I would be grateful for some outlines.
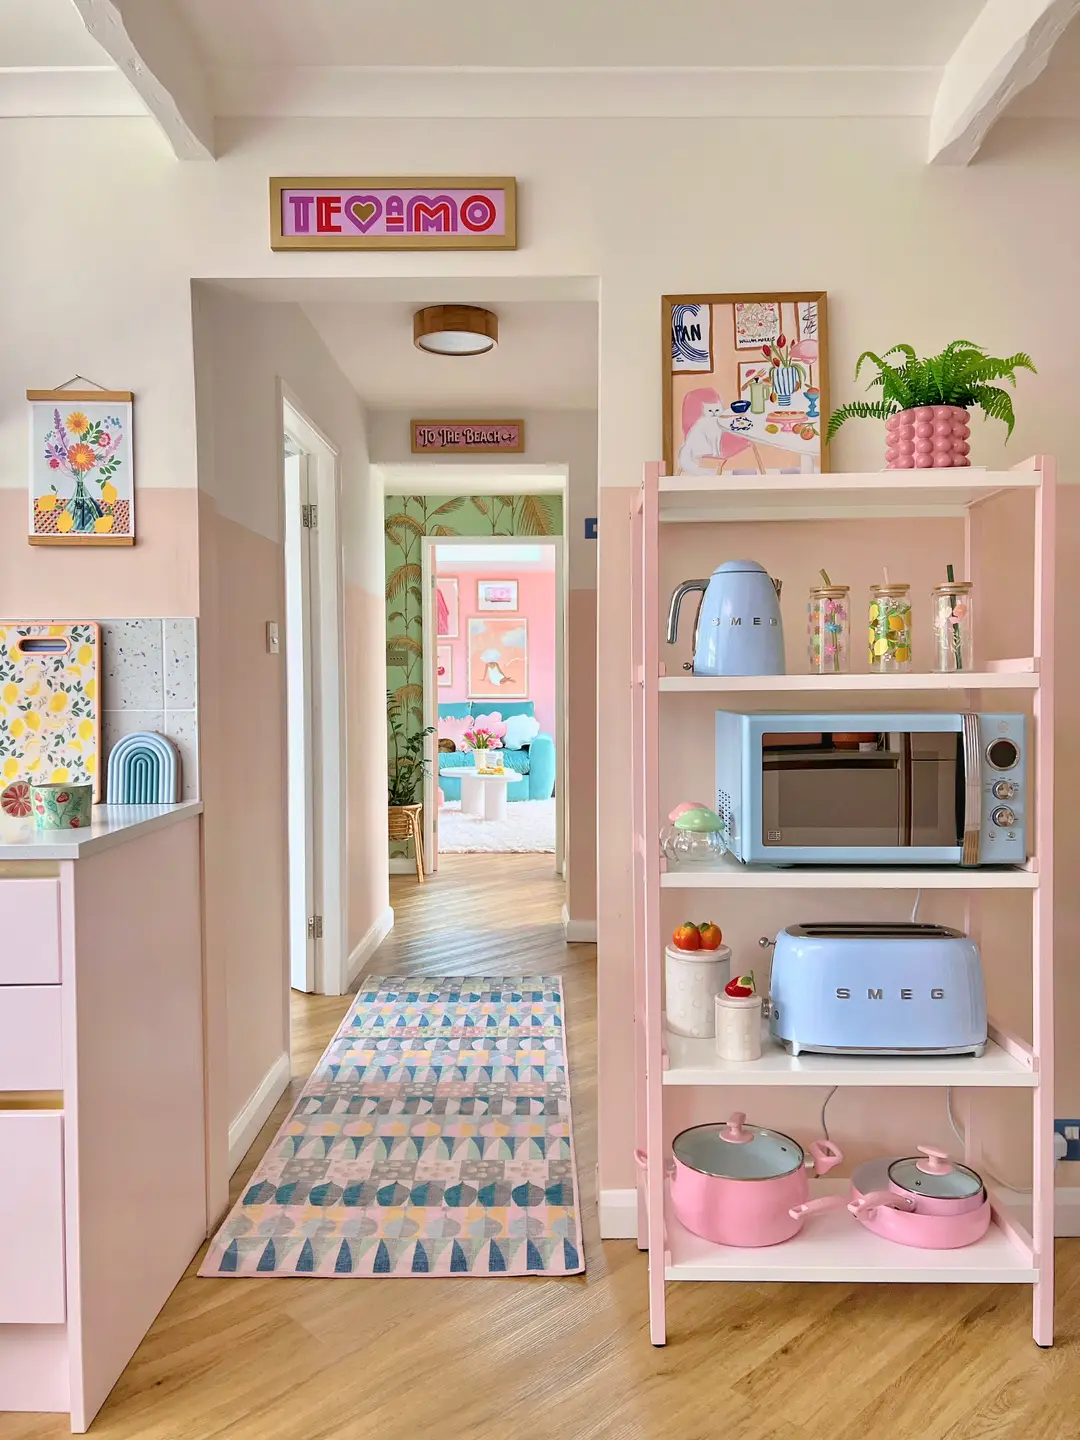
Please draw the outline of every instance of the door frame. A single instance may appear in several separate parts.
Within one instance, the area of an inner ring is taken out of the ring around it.
[[[549,546],[555,551],[555,695],[556,719],[554,740],[556,755],[556,834],[555,875],[566,876],[568,840],[567,793],[565,782],[565,741],[566,721],[565,632],[567,568],[565,564],[567,537],[565,533],[548,536],[505,535],[485,536],[421,536],[422,591],[424,598],[422,633],[423,725],[437,727],[425,742],[424,813],[424,847],[428,869],[438,870],[437,820],[438,810],[436,799],[438,766],[437,687],[434,682],[437,641],[435,615],[436,547],[485,546],[501,547],[530,545]]]
[[[309,458],[309,491],[318,509],[311,556],[313,612],[311,618],[313,648],[311,672],[316,681],[311,699],[315,821],[321,858],[314,912],[323,916],[323,934],[314,958],[314,994],[343,995],[347,987],[346,922],[347,879],[344,750],[345,728],[343,586],[340,538],[340,453],[334,444],[304,412],[301,400],[279,379],[279,433],[290,437]],[[281,444],[282,470],[279,493],[285,502],[285,445]]]
[[[286,429],[284,513],[285,606],[284,650],[287,706],[287,746],[289,945],[289,984],[294,991],[314,993],[317,944],[308,919],[316,912],[322,894],[316,782],[319,773],[313,699],[318,677],[313,641],[316,631],[312,605],[317,592],[311,572],[314,532],[303,528],[302,508],[313,501],[311,474],[315,467],[315,460]]]

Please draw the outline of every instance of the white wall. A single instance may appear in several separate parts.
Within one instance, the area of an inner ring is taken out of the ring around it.
[[[1080,129],[1072,122],[1004,122],[970,169],[926,168],[923,120],[483,121],[230,122],[220,126],[223,157],[217,164],[179,165],[163,157],[148,120],[0,121],[0,182],[19,208],[0,231],[0,272],[8,281],[5,342],[0,357],[0,484],[21,487],[22,391],[81,370],[109,385],[136,389],[142,484],[195,485],[188,280],[192,276],[386,276],[396,280],[431,277],[598,276],[600,281],[600,487],[620,506],[615,487],[636,486],[642,461],[660,452],[660,296],[664,292],[812,287],[829,291],[834,399],[859,394],[849,378],[857,352],[903,340],[930,347],[960,335],[1002,350],[1030,349],[1041,376],[1021,380],[1018,429],[1006,455],[998,428],[975,426],[976,457],[991,465],[1039,449],[1058,454],[1066,481],[1080,473],[1072,394],[1080,295],[1071,280],[1080,229]],[[511,252],[271,254],[267,234],[267,175],[366,173],[515,174],[520,182],[520,249]],[[626,559],[605,545],[601,499],[600,598],[607,607],[601,652],[613,678],[601,697],[600,860],[601,1170],[604,1184],[631,1184],[627,940],[630,918],[627,678]],[[91,224],[71,226],[67,191],[56,176],[105,172],[109,185]],[[843,434],[833,459],[838,469],[880,464],[880,434],[866,424]],[[775,185],[739,186],[731,176],[766,151],[788,154],[793,171]],[[1061,1114],[1080,1103],[1080,1074],[1069,1074],[1060,1099]],[[1076,932],[1080,901],[1065,892],[1058,921]],[[22,543],[19,530],[5,529],[4,548]],[[1065,749],[1062,784],[1077,767]]]
[[[265,622],[276,619],[284,634],[281,381],[339,454],[349,624],[374,624],[373,646],[381,656],[381,499],[372,489],[363,412],[359,401],[298,305],[252,302],[216,286],[197,284],[193,291],[200,498],[200,546],[205,581],[202,597],[202,689],[206,810],[207,969],[216,1002],[209,1011],[212,1082],[225,1064],[227,1118],[231,1125],[289,1048],[287,969],[287,840],[285,656],[266,653]],[[346,633],[346,682],[351,698],[345,742],[350,884],[346,897],[348,930],[362,936],[389,904],[380,746],[383,710],[380,684],[353,672],[367,637]],[[373,594],[375,615],[367,617],[357,595]]]

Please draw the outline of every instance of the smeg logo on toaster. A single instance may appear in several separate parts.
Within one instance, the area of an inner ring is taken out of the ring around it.
[[[883,989],[867,987],[866,995],[868,1000],[881,1000],[885,998]],[[836,998],[842,1000],[850,1000],[852,996],[851,988],[837,987],[835,991]],[[929,998],[933,1000],[941,1000],[945,998],[945,992],[943,988],[934,987],[929,990]],[[914,990],[909,988],[901,988],[898,992],[900,1000],[912,1000],[916,998]]]

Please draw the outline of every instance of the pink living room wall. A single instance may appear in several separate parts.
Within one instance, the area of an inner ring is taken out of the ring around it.
[[[439,563],[438,577],[456,577],[459,589],[459,633],[456,639],[440,638],[438,644],[452,646],[452,685],[438,687],[437,703],[461,702],[468,700],[467,649],[468,618],[479,616],[490,618],[494,615],[528,619],[528,693],[525,697],[512,696],[507,703],[519,703],[520,699],[531,700],[543,733],[554,735],[555,720],[555,570],[526,569],[494,563],[490,568],[455,568],[452,563]],[[477,584],[484,580],[518,580],[518,610],[498,612],[480,611],[477,602]],[[498,699],[477,701],[485,714],[498,709]]]

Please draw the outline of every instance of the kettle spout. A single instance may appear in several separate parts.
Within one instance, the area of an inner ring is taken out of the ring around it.
[[[782,580],[770,577],[777,599],[780,599],[783,584]]]
[[[684,581],[676,588],[671,597],[668,616],[666,637],[667,643],[672,644],[676,643],[679,616],[681,604],[685,595],[696,590],[704,595],[708,587],[708,580],[699,579]],[[694,642],[696,647],[696,624]]]

